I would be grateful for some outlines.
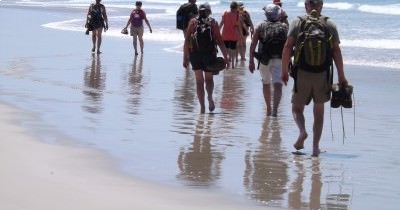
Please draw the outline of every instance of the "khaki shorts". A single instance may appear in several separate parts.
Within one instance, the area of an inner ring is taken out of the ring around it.
[[[309,72],[299,69],[297,73],[297,93],[293,87],[293,93],[291,102],[294,104],[310,104],[311,99],[316,103],[324,103],[330,100],[330,89],[328,80],[327,76],[328,72],[315,73]]]
[[[270,58],[268,65],[263,65],[265,64],[260,63],[259,69],[263,84],[267,85],[272,83],[273,84],[278,83],[283,84],[281,77],[282,62],[281,59],[277,58],[272,58],[271,60]]]
[[[143,26],[139,27],[135,27],[131,26],[130,31],[130,35],[133,36],[137,36],[142,37],[144,32],[144,28]]]

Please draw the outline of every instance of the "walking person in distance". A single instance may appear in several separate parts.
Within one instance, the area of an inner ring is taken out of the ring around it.
[[[130,34],[133,38],[133,45],[135,53],[135,55],[138,55],[137,48],[137,40],[139,39],[140,48],[142,55],[144,46],[143,37],[144,30],[143,23],[143,19],[148,27],[149,27],[150,33],[152,33],[152,29],[144,11],[140,8],[142,8],[142,2],[140,1],[136,1],[135,5],[136,7],[131,13],[128,21],[125,28],[123,29],[127,29],[128,26],[131,25],[130,32]]]
[[[209,108],[210,113],[215,110],[215,104],[213,98],[214,82],[213,78],[214,72],[211,72],[208,67],[216,63],[217,57],[217,45],[218,45],[225,59],[225,66],[228,62],[227,54],[219,29],[217,21],[210,17],[211,11],[210,4],[206,3],[199,6],[199,15],[197,18],[193,18],[190,22],[185,36],[183,66],[187,68],[190,60],[193,70],[195,74],[197,94],[200,105],[200,113],[205,113],[205,97],[204,84],[206,89]]]
[[[86,21],[85,28],[87,28],[86,34],[89,34],[89,31],[92,31],[92,42],[93,46],[91,51],[94,53],[97,48],[97,53],[99,54],[101,53],[100,49],[102,42],[102,32],[104,28],[105,33],[108,29],[108,20],[105,5],[101,4],[101,0],[96,0],[96,2],[90,5],[89,9],[88,10]]]
[[[287,38],[288,26],[280,21],[281,9],[278,5],[270,4],[263,8],[267,19],[260,24],[259,24],[256,30],[251,43],[250,50],[249,69],[252,74],[255,69],[254,56],[255,58],[255,49],[258,44],[258,49],[257,56],[260,74],[262,79],[264,99],[267,107],[267,115],[277,116],[279,103],[281,99],[283,82],[281,78],[282,64],[282,50]],[[273,105],[271,108],[271,82],[273,85]]]

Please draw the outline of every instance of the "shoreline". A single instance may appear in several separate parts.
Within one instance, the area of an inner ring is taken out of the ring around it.
[[[29,209],[33,210],[48,209],[71,209],[79,210],[96,209],[130,209],[134,208],[147,209],[251,209],[260,209],[265,207],[250,206],[242,203],[231,202],[222,196],[211,192],[198,191],[191,189],[184,189],[156,184],[125,175],[117,169],[112,161],[96,150],[71,146],[45,143],[28,135],[28,131],[19,125],[24,119],[25,113],[0,102],[0,130],[2,137],[0,144],[0,162],[2,166],[0,176],[0,202],[3,208],[10,210],[19,209]]]

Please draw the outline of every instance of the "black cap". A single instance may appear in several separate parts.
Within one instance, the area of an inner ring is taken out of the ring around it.
[[[138,6],[142,6],[142,2],[140,1],[136,1],[135,5]]]

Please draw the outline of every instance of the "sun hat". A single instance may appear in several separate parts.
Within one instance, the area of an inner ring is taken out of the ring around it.
[[[268,4],[268,5],[263,8],[263,9],[268,20],[272,21],[276,21],[280,19],[281,17],[281,9],[278,5],[274,4]]]

